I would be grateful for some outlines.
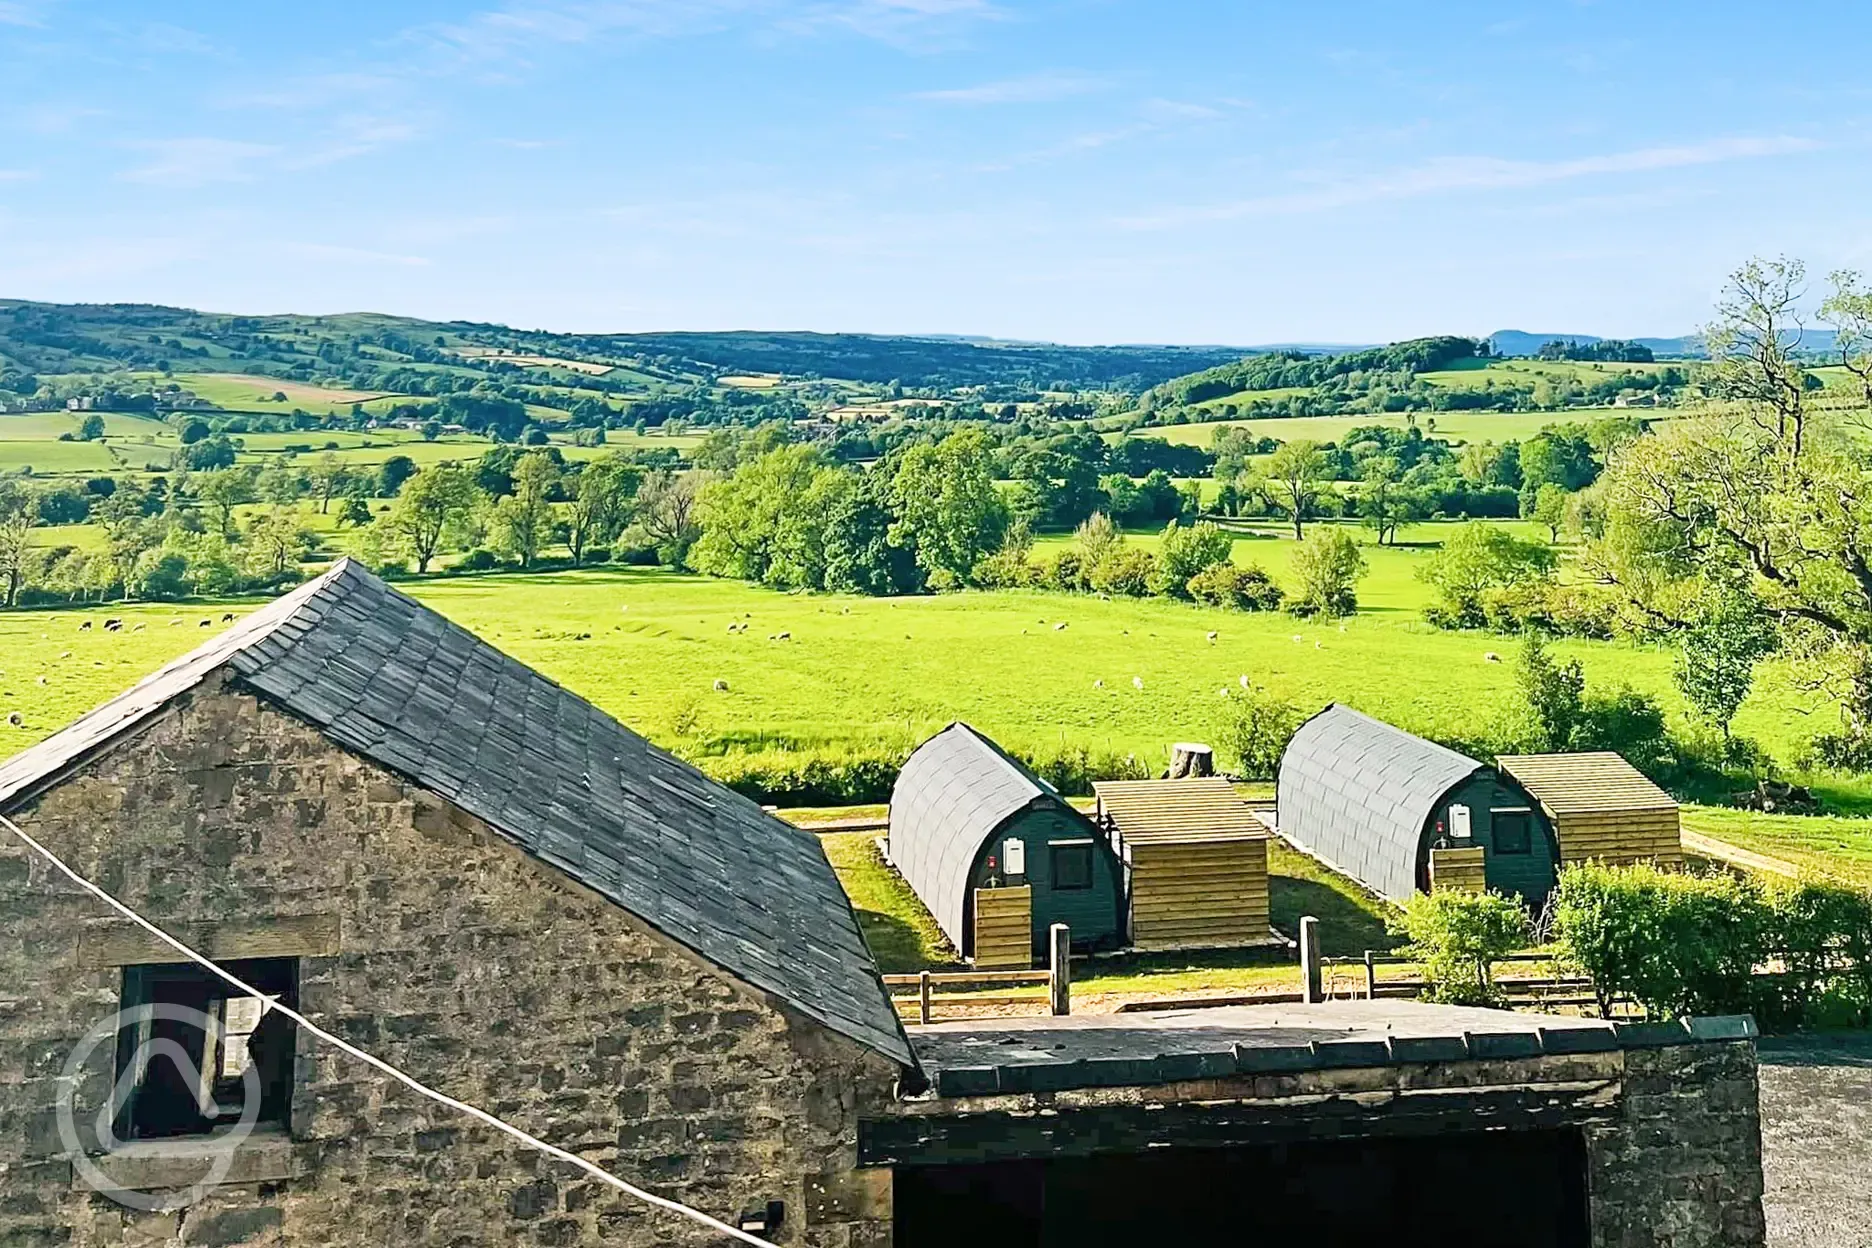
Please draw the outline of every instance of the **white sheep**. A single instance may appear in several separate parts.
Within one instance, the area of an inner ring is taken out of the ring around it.
[[[116,632],[122,630],[122,620],[113,618],[105,621],[104,627],[106,631]]]
[[[18,712],[12,712],[7,717],[7,722],[10,727],[16,728],[20,728],[24,726],[23,716]]]
[[[146,623],[140,621],[133,625],[132,632],[139,632],[144,631],[146,627]]]
[[[728,682],[724,679],[717,678],[713,683],[714,690],[718,692],[727,692],[729,688]]]
[[[1144,683],[1141,676],[1134,676],[1132,682],[1135,689],[1142,690],[1144,686]]]
[[[1102,679],[1096,679],[1094,683],[1094,689],[1101,689],[1104,687],[1104,683]]]
[[[1483,657],[1485,662],[1492,663],[1498,663],[1502,660],[1497,652],[1486,652]]]
[[[1249,689],[1251,685],[1250,677],[1246,674],[1241,674],[1237,680],[1241,688],[1245,690]]]
[[[777,634],[778,641],[788,641],[791,639],[791,635],[790,631],[783,631]]]
[[[1303,641],[1303,637],[1297,634],[1292,636],[1292,641],[1296,644],[1301,644]]]
[[[1207,640],[1211,645],[1216,644],[1219,635],[1217,630],[1212,630],[1207,633]]]
[[[1067,622],[1058,622],[1053,626],[1055,631],[1060,631],[1067,628]]]

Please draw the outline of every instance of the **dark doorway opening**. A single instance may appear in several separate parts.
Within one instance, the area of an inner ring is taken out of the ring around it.
[[[896,1248],[1094,1248],[1304,1244],[1311,1248],[1584,1248],[1589,1243],[1584,1142],[1578,1130],[1459,1134],[1214,1149],[1169,1149],[1160,1152],[954,1166],[898,1167],[894,1177]]]

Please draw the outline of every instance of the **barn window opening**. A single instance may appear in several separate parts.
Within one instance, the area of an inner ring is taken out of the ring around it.
[[[161,964],[124,967],[121,999],[125,1020],[118,1034],[114,1133],[119,1140],[211,1135],[248,1117],[255,1125],[284,1125],[289,1118],[296,1029],[291,1020],[261,999],[240,993],[206,969],[190,964]],[[297,1009],[298,959],[278,958],[229,961],[223,965],[229,973],[287,1007]]]
[[[1054,843],[1051,847],[1052,887],[1056,890],[1089,890],[1093,884],[1093,845],[1089,839]]]
[[[1499,809],[1491,812],[1493,829],[1494,849],[1499,854],[1513,855],[1530,853],[1531,847],[1531,812],[1524,808],[1516,809]]]

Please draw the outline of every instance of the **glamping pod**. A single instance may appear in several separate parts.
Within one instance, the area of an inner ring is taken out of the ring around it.
[[[1099,827],[1066,803],[1053,788],[987,738],[958,721],[922,744],[907,760],[894,787],[889,810],[887,857],[924,903],[956,948],[982,970],[1031,967],[1053,923],[1069,924],[1075,949],[1115,948],[1122,939],[1121,867]]]
[[[1619,866],[1648,860],[1662,866],[1680,866],[1683,860],[1679,804],[1624,758],[1612,751],[1500,757],[1497,766],[1531,796],[1556,831],[1562,862],[1596,860]]]
[[[1473,759],[1335,703],[1301,725],[1283,755],[1278,778],[1276,820],[1280,833],[1296,846],[1382,896],[1397,902],[1434,887],[1486,888],[1518,894],[1538,908],[1554,887],[1560,855],[1550,818],[1513,778]]]

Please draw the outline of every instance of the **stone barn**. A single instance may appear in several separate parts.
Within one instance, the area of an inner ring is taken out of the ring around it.
[[[860,1106],[885,1104],[916,1062],[846,900],[818,844],[356,566],[343,563],[0,767],[0,812],[134,909],[325,1026],[433,1085],[726,1221],[781,1201],[788,1242],[843,1246],[884,1220],[854,1162]],[[404,1090],[270,1015],[68,886],[0,828],[0,1245],[289,1243],[302,1245],[713,1244],[720,1238],[624,1199]],[[141,1003],[203,1010],[217,1035],[177,1034],[205,1082],[191,1087],[168,1062],[125,1072],[107,1043],[67,1082],[61,1065],[93,1024]],[[192,1185],[226,1130],[248,1064],[261,1073],[260,1117],[221,1186],[181,1214],[136,1213],[91,1192],[85,1170],[132,1189]],[[74,1151],[57,1126],[60,1089],[75,1087],[75,1121],[89,1124],[116,1080],[134,1084],[107,1143],[90,1130]]]
[[[1029,967],[1043,950],[1051,924],[1069,924],[1075,949],[1112,948],[1123,938],[1123,871],[1101,828],[1068,804],[1052,787],[976,730],[958,721],[925,742],[907,760],[894,787],[889,808],[888,857],[956,947],[980,969]]]
[[[1305,722],[1290,741],[1279,768],[1275,822],[1282,837],[1386,899],[1402,903],[1417,891],[1440,887],[1487,888],[1518,894],[1538,910],[1556,883],[1559,853],[1551,821],[1511,775],[1336,703]]]

